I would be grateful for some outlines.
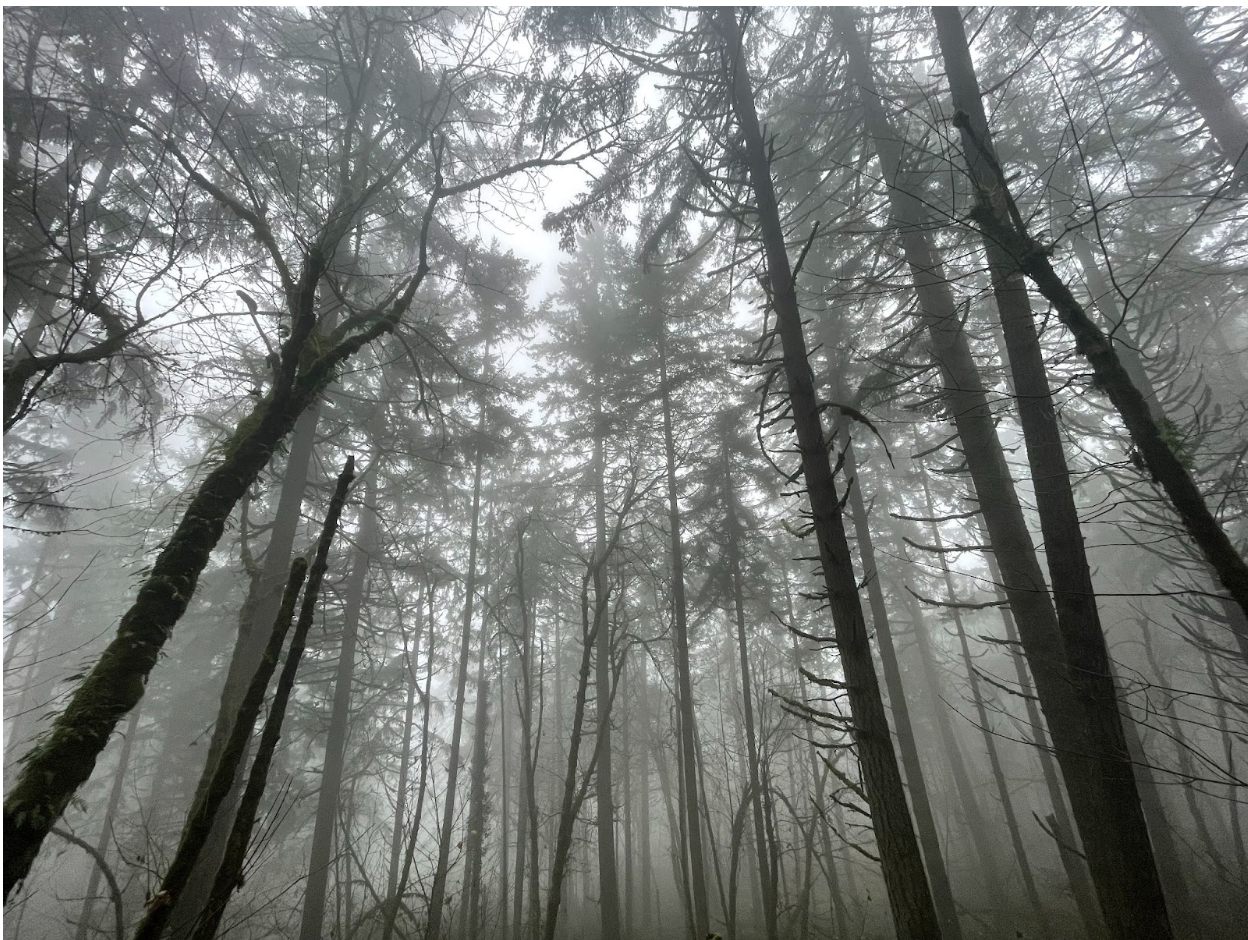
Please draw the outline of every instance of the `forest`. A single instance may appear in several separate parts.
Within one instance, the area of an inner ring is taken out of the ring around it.
[[[1245,936],[1248,900],[1248,8],[1102,7],[6,7],[3,14],[4,346],[4,937],[29,940],[1228,940]]]

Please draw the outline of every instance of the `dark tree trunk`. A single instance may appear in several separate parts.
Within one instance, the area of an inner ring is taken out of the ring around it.
[[[292,565],[277,616],[271,628],[269,641],[232,724],[232,730],[207,786],[197,798],[190,812],[177,849],[159,888],[147,906],[147,913],[135,932],[134,940],[158,940],[169,923],[174,908],[191,875],[220,806],[232,787],[239,767],[244,760],[252,729],[262,707],[269,681],[276,669],[285,637],[294,615],[296,602],[307,570],[306,560],[298,557]],[[350,462],[346,476],[350,480]],[[336,526],[337,516],[331,516]]]
[[[895,926],[901,940],[934,940],[942,935],[909,812],[875,671],[824,433],[779,211],[765,141],[759,124],[739,26],[733,10],[718,10],[714,17],[726,47],[724,81],[728,83],[733,111],[744,138],[742,152],[752,186],[783,352],[785,377],[827,597],[831,608],[857,740],[858,753]]]
[[[306,357],[316,326],[316,288],[326,267],[327,246],[317,243],[309,249],[301,277],[290,298],[291,333],[283,345],[277,379],[269,396],[257,403],[222,447],[223,459],[203,480],[122,620],[117,633],[52,726],[46,738],[27,756],[25,766],[4,805],[4,890],[6,898],[28,872],[46,836],[81,785],[86,782],[118,722],[141,700],[146,682],[174,628],[188,606],[200,576],[236,504],[269,462],[275,447],[289,434],[299,417],[331,383],[338,367],[371,341],[394,330],[428,270],[424,259],[391,309],[363,321],[358,331],[347,335],[319,357]]]

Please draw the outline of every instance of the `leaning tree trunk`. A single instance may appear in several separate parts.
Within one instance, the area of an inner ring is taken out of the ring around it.
[[[742,154],[753,190],[783,354],[788,393],[827,597],[831,610],[855,729],[860,763],[894,923],[901,940],[933,940],[942,934],[909,812],[871,652],[822,423],[786,246],[767,148],[759,122],[743,47],[743,37],[734,11],[721,9],[714,16],[726,48],[723,80],[728,84],[733,112],[744,139]]]
[[[195,591],[197,582],[236,504],[268,464],[275,448],[290,432],[298,418],[333,380],[338,367],[371,341],[394,330],[429,268],[424,257],[394,306],[363,318],[358,331],[345,336],[320,356],[308,356],[316,326],[316,290],[330,254],[325,243],[310,247],[299,282],[290,290],[291,333],[283,345],[273,390],[253,408],[222,447],[222,461],[203,479],[120,624],[117,633],[38,746],[26,757],[25,766],[4,804],[4,897],[26,876],[48,832],[88,778],[117,724],[142,698],[146,680]],[[426,233],[435,200],[431,198],[424,221]]]
[[[851,70],[885,176],[903,250],[913,276],[935,356],[946,378],[947,397],[997,559],[1004,573],[1004,585],[1015,616],[1066,781],[1085,848],[1107,860],[1103,868],[1092,867],[1105,903],[1118,904],[1119,917],[1131,917],[1119,901],[1121,880],[1139,877],[1120,870],[1131,864],[1139,848],[1128,837],[1144,830],[1129,828],[1131,810],[1120,797],[1132,781],[1122,779],[1121,745],[1114,747],[1115,712],[1106,716],[1102,699],[1086,700],[1086,688],[1071,675],[1070,655],[1049,595],[995,429],[982,380],[969,350],[941,264],[927,232],[931,221],[921,199],[919,174],[904,162],[905,141],[888,122],[875,87],[866,53],[849,12],[838,8],[832,13],[848,46]],[[1073,652],[1080,664],[1090,661],[1092,640],[1081,634],[1083,646]],[[1140,936],[1168,936],[1164,928],[1151,923]],[[1097,680],[1097,675],[1079,677],[1087,686]],[[1122,846],[1132,844],[1131,854],[1122,855]]]
[[[971,215],[985,237],[999,247],[1013,271],[1019,271],[1032,281],[1074,337],[1076,350],[1086,359],[1093,373],[1093,385],[1105,393],[1119,414],[1148,473],[1166,495],[1190,535],[1237,605],[1248,614],[1248,565],[1214,515],[1190,472],[1166,438],[1173,436],[1171,427],[1158,423],[1141,391],[1132,381],[1109,338],[1102,332],[1052,266],[1049,250],[1030,235],[1012,197],[1007,178],[993,150],[986,123],[971,111],[957,110],[953,122],[961,131],[966,157],[979,193]],[[968,106],[979,100],[977,87],[965,100]],[[1156,908],[1140,911],[1141,917],[1158,913]],[[1092,651],[1080,649],[1071,653],[1079,658]],[[1096,674],[1096,681],[1104,684],[1103,671]],[[1161,895],[1153,891],[1154,901]]]
[[[167,926],[179,895],[186,885],[219,806],[232,786],[238,765],[244,758],[253,725],[261,709],[269,680],[276,668],[285,636],[289,628],[304,576],[308,574],[308,584],[287,663],[283,670],[274,706],[270,710],[270,718],[284,709],[277,706],[289,673],[293,684],[292,658],[297,659],[314,616],[316,600],[349,486],[354,477],[354,457],[348,457],[328,508],[314,562],[310,570],[305,559],[298,557],[292,565],[279,610],[261,661],[245,694],[230,735],[209,785],[193,807],[179,845],[159,888],[146,908],[146,913],[135,932],[133,940],[158,940]],[[251,774],[254,780],[260,761],[259,756]]]
[[[272,702],[262,730],[257,750],[226,846],[226,851],[215,877],[207,904],[189,940],[213,940],[231,895],[242,883],[242,875],[250,844],[250,839],[266,787],[269,769],[280,737],[281,729],[309,632],[314,622],[319,595],[328,563],[328,557],[349,486],[354,476],[354,458],[349,456],[331,500],[312,564],[308,571],[308,580],[295,629]],[[306,563],[299,557],[292,567],[292,580]]]
[[[268,643],[232,724],[233,728],[206,787],[197,796],[189,814],[176,851],[158,890],[154,895],[155,903],[149,902],[146,915],[135,932],[135,940],[158,940],[168,924],[199,858],[219,808],[231,789],[239,768],[244,762],[252,728],[260,712],[270,679],[277,666],[286,634],[290,626],[307,569],[306,559],[297,558],[291,567],[278,614],[271,628]]]
[[[263,657],[271,625],[277,615],[288,575],[292,551],[301,520],[301,509],[307,487],[320,409],[319,401],[312,404],[298,419],[292,432],[281,487],[259,576],[253,579],[239,617],[238,637],[231,657],[201,777],[195,795],[198,800],[210,782],[249,683]],[[231,790],[219,807],[192,874],[173,911],[170,928],[175,937],[184,937],[200,916],[208,899],[215,874],[219,868],[245,782],[245,762],[241,762]]]
[[[299,933],[300,940],[321,940],[328,875],[332,861],[332,838],[336,827],[351,714],[351,697],[355,668],[355,653],[370,567],[375,561],[380,542],[376,512],[379,450],[374,448],[367,470],[368,478],[363,504],[360,511],[360,525],[350,574],[346,586],[341,646],[336,671],[330,719],[319,791]]]

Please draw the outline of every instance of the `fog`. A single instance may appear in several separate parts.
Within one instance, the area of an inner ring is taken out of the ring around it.
[[[1244,754],[1248,723],[1248,265],[1248,19],[1240,8],[8,8],[4,12],[4,936],[26,940],[321,940],[996,940],[1230,940],[1243,935],[1248,906]]]

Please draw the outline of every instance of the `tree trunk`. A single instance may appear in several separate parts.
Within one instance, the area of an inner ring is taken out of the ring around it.
[[[415,707],[418,685],[416,670],[419,654],[420,629],[418,620],[411,651],[405,649],[403,654],[406,667],[406,697],[403,726],[403,737],[400,756],[394,825],[392,831],[390,864],[388,872],[386,897],[391,898],[396,894],[404,841],[403,837],[410,769],[412,732],[414,728]],[[396,606],[396,612],[402,629],[402,608]],[[417,612],[422,605],[419,601],[416,605]]]
[[[486,823],[486,808],[487,726],[489,714],[489,683],[486,669],[489,646],[485,612],[488,608],[488,593],[490,581],[489,564],[487,559],[484,579],[482,628],[476,666],[477,680],[475,694],[473,725],[473,739],[469,786],[468,831],[464,841],[466,861],[464,892],[466,896],[466,919],[461,926],[464,937],[475,938],[480,934],[481,881],[482,857],[484,851],[484,830]]]
[[[1093,386],[1104,392],[1121,417],[1145,469],[1164,492],[1195,543],[1233,599],[1248,614],[1248,565],[1208,506],[1193,477],[1167,438],[1173,436],[1173,428],[1154,419],[1144,396],[1131,380],[1115,349],[1052,266],[1048,250],[1028,234],[988,135],[980,102],[979,115],[959,109],[953,123],[961,129],[967,161],[977,185],[978,198],[970,214],[986,238],[1001,250],[1012,271],[1022,271],[1052,305],[1060,321],[1071,331],[1077,351],[1085,357],[1093,373]],[[1140,852],[1139,860],[1118,867],[1137,881],[1139,919],[1157,916],[1161,896],[1155,875],[1149,873],[1147,841],[1124,829],[1122,835],[1131,839],[1130,852]],[[1076,666],[1086,655],[1095,661],[1095,652],[1090,645],[1068,651]],[[1115,770],[1106,779],[1113,790],[1129,788],[1130,782]],[[1099,669],[1089,674],[1088,683],[1105,686],[1105,670]],[[1126,816],[1139,816],[1128,800],[1116,804]],[[969,107],[979,100],[977,87],[964,101]],[[1111,726],[1113,716],[1097,715],[1097,722]],[[1121,746],[1107,752],[1116,756],[1112,763],[1120,765]],[[1072,603],[1074,594],[1059,594],[1059,602]],[[946,13],[938,17],[938,28],[942,21],[954,25]],[[1149,935],[1168,936],[1163,920],[1159,933]],[[1118,825],[1129,828],[1133,825],[1124,818]],[[1094,872],[1100,866],[1089,856]],[[1081,694],[1091,694],[1081,683]]]
[[[354,457],[348,457],[346,465],[338,480],[317,545],[316,554],[308,573],[308,581],[296,626],[273,700],[262,731],[256,754],[229,838],[225,855],[214,881],[209,901],[189,940],[213,940],[232,892],[242,884],[242,874],[254,825],[266,786],[268,774],[309,632],[314,620],[321,586],[328,563],[328,556],[354,470]],[[304,560],[298,557],[293,565],[300,566]]]
[[[599,903],[602,940],[621,940],[620,907],[615,845],[610,700],[612,634],[607,601],[609,591],[606,563],[605,478],[605,423],[601,377],[595,375],[593,467],[595,494],[595,563],[593,567],[595,660],[596,748],[598,763],[596,782],[596,824],[598,840]]]
[[[379,534],[376,516],[379,450],[374,449],[368,468],[368,479],[352,567],[346,587],[342,638],[335,679],[330,722],[325,747],[325,757],[319,792],[299,934],[300,940],[322,940],[325,900],[330,867],[333,860],[331,845],[339,808],[347,741],[350,729],[351,699],[359,624],[364,603],[369,571],[379,551]]]
[[[1248,121],[1217,77],[1207,57],[1187,25],[1183,7],[1132,7],[1131,16],[1143,24],[1150,38],[1163,54],[1165,61],[1184,93],[1198,110],[1238,184],[1248,186]]]
[[[142,708],[137,706],[132,712],[122,737],[122,748],[118,758],[100,836],[96,843],[95,850],[99,859],[105,859],[112,843],[115,822],[120,805]],[[103,869],[97,864],[92,869],[87,888],[86,895],[75,935],[75,940],[87,940],[93,925],[93,913]],[[123,940],[120,934],[116,940]]]
[[[676,473],[676,462],[669,377],[667,369],[666,322],[660,322],[658,328],[658,347],[664,440],[672,579],[672,602],[676,676],[683,778],[684,808],[688,833],[688,864],[692,896],[695,937],[705,937],[709,932],[709,914],[700,820],[699,766],[695,744],[695,712],[693,699],[686,610],[684,563]]]
[[[944,936],[949,940],[963,936],[958,917],[926,780],[918,752],[887,608],[878,569],[853,444],[848,443],[844,453],[845,473],[852,481],[849,497],[850,512],[853,522],[883,671],[893,717],[893,729],[904,770],[916,827]]]
[[[233,722],[231,734],[213,771],[208,785],[196,799],[191,809],[177,849],[159,888],[147,906],[147,913],[135,933],[134,940],[158,940],[170,920],[175,906],[190,877],[221,804],[232,787],[248,746],[253,725],[260,712],[269,681],[276,668],[307,568],[304,558],[297,558],[292,565],[279,610],[270,632],[270,639]],[[350,458],[344,476],[349,484],[351,468]],[[337,520],[332,503],[330,517],[336,526]],[[345,499],[345,484],[342,488]]]
[[[1073,492],[1038,335],[1024,282],[1008,253],[991,238],[985,238],[985,247],[1014,381],[1059,624],[1072,677],[1085,714],[1092,760],[1085,761],[1089,784],[1099,775],[1103,794],[1097,835],[1085,830],[1085,851],[1111,932],[1122,939],[1171,936],[1161,886],[1119,717],[1118,703]],[[996,159],[960,13],[955,6],[932,9],[955,108],[969,118],[962,126],[972,174],[980,188],[989,191],[998,183],[987,161]],[[1003,211],[995,217],[1004,227],[1009,217]]]
[[[933,940],[942,934],[912,825],[875,671],[825,438],[799,310],[764,138],[760,127],[736,15],[732,10],[718,10],[714,16],[726,45],[725,80],[730,83],[732,106],[744,139],[743,155],[754,193],[784,361],[785,376],[826,591],[832,613],[856,734],[858,753],[895,926],[901,940]]]
[[[726,488],[728,517],[726,521],[728,560],[732,581],[738,658],[740,670],[741,692],[748,765],[748,781],[753,822],[758,876],[761,890],[766,940],[778,940],[776,888],[776,874],[770,863],[768,842],[764,823],[763,800],[759,771],[759,753],[753,704],[753,682],[749,663],[744,606],[744,582],[742,570],[743,538],[735,485],[732,475],[731,459],[725,437],[721,447],[721,457]]]
[[[1026,894],[1042,934],[1047,937],[1052,934],[1052,928],[1035,882],[1033,871],[1023,843],[1011,793],[1005,775],[979,681],[979,675],[974,663],[961,613],[957,606],[953,606],[950,611],[954,623],[971,696],[976,712],[976,721],[982,733],[991,771],[1010,836],[1012,847]],[[938,553],[948,599],[955,605],[957,601],[954,582],[943,550],[944,544],[936,518],[936,509],[925,474],[919,475],[927,514],[931,520],[931,529],[934,545]]]
[[[431,691],[434,672],[435,648],[437,635],[436,600],[436,581],[430,578],[427,595],[429,630],[426,677],[423,695],[422,739],[420,760],[421,768],[416,801],[403,863],[397,886],[387,899],[381,940],[391,940],[402,903],[423,821],[423,814],[429,774],[430,734],[430,722],[432,707]]]
[[[305,496],[321,406],[317,401],[300,416],[292,432],[286,465],[261,572],[252,581],[239,618],[238,637],[230,660],[196,798],[206,789],[232,729],[234,719],[247,686],[264,652],[268,629],[277,615],[296,537],[301,523],[301,507]],[[170,929],[174,937],[184,937],[201,915],[226,848],[235,813],[246,782],[246,762],[241,762],[233,786],[218,810],[192,875],[173,912]]]
[[[440,940],[451,846],[454,841],[453,833],[468,672],[471,649],[473,614],[477,586],[476,572],[479,538],[483,462],[482,444],[478,443],[474,470],[468,565],[465,574],[465,595],[455,692],[453,726],[451,732],[442,826],[436,866],[429,898],[428,915],[425,934],[427,940]],[[485,436],[485,416],[483,411],[478,421],[477,434],[479,443]]]

